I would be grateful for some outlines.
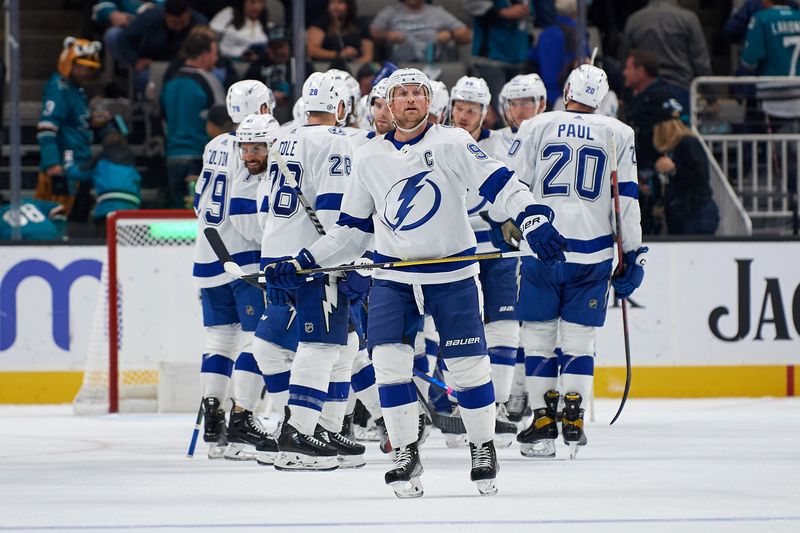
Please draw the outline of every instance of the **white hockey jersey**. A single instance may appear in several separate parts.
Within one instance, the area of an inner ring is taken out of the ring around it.
[[[245,237],[236,227],[241,219],[247,219],[254,224],[257,210],[255,199],[255,188],[257,181],[251,177],[236,154],[235,137],[234,133],[225,133],[214,138],[206,145],[203,156],[203,169],[195,187],[194,208],[198,218],[198,235],[195,245],[193,274],[196,286],[203,288],[216,287],[230,282],[235,279],[225,272],[204,236],[204,230],[207,226],[216,228],[235,262],[241,266],[245,273],[254,273],[258,271],[260,245],[258,240]],[[241,198],[233,193],[234,185],[236,179],[253,180],[249,187],[253,192],[239,191],[235,194],[250,194]]]
[[[515,170],[521,181],[528,184],[537,201],[554,209],[557,230],[568,240],[571,251],[566,254],[567,262],[588,264],[600,262],[613,257],[614,237],[614,213],[611,176],[611,134],[615,134],[624,252],[635,250],[641,245],[640,211],[638,201],[638,181],[633,129],[618,120],[601,115],[564,111],[554,111],[529,119],[523,123],[509,152],[508,165]]]
[[[486,198],[482,197],[476,189],[472,188],[467,192],[466,203],[471,226],[475,232],[478,253],[487,253],[498,251],[492,244],[489,237],[490,224],[479,215],[483,211],[490,211],[491,204]],[[504,162],[514,138],[510,135],[506,135],[504,130],[493,131],[482,127],[477,143],[480,148],[489,156],[499,161]]]
[[[309,248],[317,263],[323,266],[346,264],[361,255],[369,244],[369,238],[374,234],[374,262],[402,259],[417,259],[469,255],[476,253],[475,235],[470,226],[465,201],[468,188],[474,188],[514,217],[534,202],[531,193],[503,164],[488,156],[464,130],[429,124],[424,133],[406,143],[395,140],[393,131],[381,136],[356,149],[353,170],[337,224],[328,233]],[[477,274],[478,268],[474,260],[421,266],[398,270],[376,270],[374,278],[413,284],[430,284],[461,280]]]
[[[371,139],[368,135],[371,131],[367,130],[349,126],[341,128],[344,129],[348,136],[354,149],[362,145]]]
[[[352,172],[352,144],[343,128],[321,125],[307,125],[295,129],[277,140],[277,150],[306,198],[315,210],[326,231],[338,220],[343,195]],[[263,225],[261,253],[263,263],[282,256],[295,256],[301,249],[309,246],[319,238],[319,234],[302,206],[294,189],[288,185],[276,161],[270,161],[266,183],[260,187],[259,203]]]

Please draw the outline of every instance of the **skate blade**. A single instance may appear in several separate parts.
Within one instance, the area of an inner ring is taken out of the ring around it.
[[[271,466],[275,463],[277,456],[277,452],[259,452],[256,458],[256,462],[261,465],[266,466]]]
[[[295,453],[285,452],[279,452],[273,465],[276,470],[287,471],[331,471],[339,468],[339,464],[336,456],[324,457],[313,457]]]
[[[363,467],[366,463],[364,455],[353,455],[349,456],[339,455],[337,457],[339,468],[346,469],[355,469]]]
[[[234,461],[247,461],[256,460],[258,454],[253,451],[248,450],[244,444],[238,443],[229,443],[223,455],[224,459]]]
[[[554,458],[556,455],[555,441],[551,440],[545,440],[543,441],[539,441],[535,443],[520,443],[520,451],[521,455],[531,458],[540,458],[545,459]]]
[[[507,448],[511,446],[515,439],[515,435],[503,434],[496,434],[493,439],[494,444],[496,448]]]
[[[376,428],[362,428],[357,425],[354,429],[354,434],[355,440],[359,441],[372,442],[378,442],[381,440],[381,436]]]
[[[424,493],[420,478],[418,477],[414,477],[407,481],[398,481],[390,483],[390,485],[398,498],[405,499],[422,497]]]
[[[209,444],[208,451],[207,455],[209,459],[215,460],[218,459],[222,459],[227,448],[227,444],[220,445],[216,443],[211,443],[213,444]]]
[[[479,492],[482,496],[490,496],[498,494],[498,490],[494,479],[490,479],[488,480],[481,480],[475,481]]]
[[[568,444],[570,451],[570,460],[575,460],[576,458],[579,446],[579,442],[569,442]]]

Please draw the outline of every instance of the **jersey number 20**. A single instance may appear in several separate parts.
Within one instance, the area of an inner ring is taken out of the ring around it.
[[[573,179],[576,192],[581,198],[591,201],[596,200],[600,195],[607,155],[601,148],[585,145],[577,150],[577,163]],[[546,145],[542,153],[542,159],[547,160],[556,158],[542,181],[542,193],[544,197],[553,196],[566,196],[570,194],[570,182],[558,183],[558,179],[563,170],[573,158],[573,150],[571,146],[565,143],[555,143]]]

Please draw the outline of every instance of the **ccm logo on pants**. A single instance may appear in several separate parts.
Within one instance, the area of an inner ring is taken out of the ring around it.
[[[456,339],[450,340],[446,340],[445,347],[455,346],[459,346],[472,344],[479,343],[481,338],[479,337],[471,337],[473,338]]]

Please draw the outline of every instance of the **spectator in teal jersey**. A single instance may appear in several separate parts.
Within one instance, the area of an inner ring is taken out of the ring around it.
[[[209,140],[206,131],[207,112],[214,104],[225,104],[224,90],[219,80],[212,72],[218,58],[216,36],[210,28],[200,25],[192,30],[183,45],[182,52],[185,62],[173,77],[164,85],[161,96],[161,102],[166,120],[166,148],[168,191],[168,206],[174,208],[187,208],[186,197],[189,184],[196,180],[202,166],[202,156],[204,147]]]
[[[58,62],[57,71],[50,77],[44,88],[42,111],[37,127],[37,139],[40,150],[40,170],[36,193],[38,199],[53,200],[63,204],[68,214],[73,204],[77,189],[74,182],[70,182],[64,177],[63,164],[66,157],[82,164],[90,159],[93,136],[89,101],[83,86],[92,74],[101,66],[99,54],[101,47],[100,43],[67,36]]]
[[[0,240],[10,240],[14,226],[19,226],[23,240],[57,240],[63,238],[66,221],[64,213],[64,207],[60,204],[55,202],[35,199],[26,199],[21,201],[19,212],[18,223],[15,224],[12,217],[11,206],[0,195]]]

